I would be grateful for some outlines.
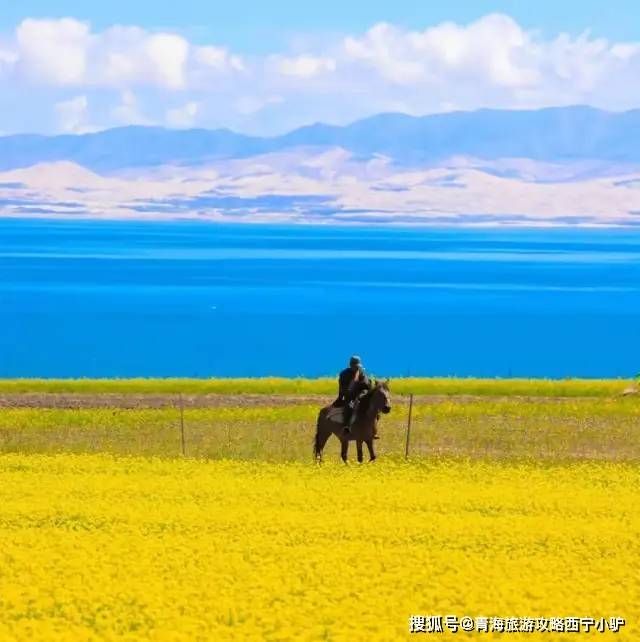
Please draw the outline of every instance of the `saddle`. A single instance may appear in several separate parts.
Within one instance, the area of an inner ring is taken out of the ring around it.
[[[326,419],[335,423],[342,425],[345,423],[345,406],[340,406],[336,407],[332,406],[327,410]],[[360,400],[360,402],[356,412],[360,416],[365,414],[371,397],[371,393],[369,390]]]
[[[331,406],[328,411],[326,415],[327,420],[342,425],[344,424],[344,407],[335,407]]]

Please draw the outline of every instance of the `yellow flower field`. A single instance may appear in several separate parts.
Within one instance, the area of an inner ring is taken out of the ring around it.
[[[640,640],[640,518],[638,510],[639,466],[625,463],[499,463],[425,460],[408,463],[387,459],[372,465],[282,463],[155,459],[82,454],[0,456],[0,641],[27,640],[332,640],[463,639],[550,640]],[[409,634],[410,615],[440,615],[480,617],[625,617],[626,623],[618,633],[460,633]]]
[[[301,395],[308,394],[333,395],[336,387],[336,377],[324,377],[316,379],[271,377],[253,378],[190,379],[181,378],[131,379],[0,379],[0,393],[105,393],[220,394]],[[444,377],[402,377],[394,378],[392,387],[395,394],[406,395],[410,393],[423,394],[498,396],[525,395],[577,397],[606,397],[620,394],[634,382],[630,380],[618,379],[487,379]]]

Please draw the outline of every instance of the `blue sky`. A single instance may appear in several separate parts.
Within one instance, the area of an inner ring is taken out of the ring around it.
[[[444,21],[469,22],[489,13],[505,13],[513,17],[525,28],[538,29],[548,35],[563,31],[576,34],[588,29],[596,35],[618,40],[640,39],[640,6],[636,0],[519,0],[492,1],[482,0],[453,0],[447,3],[428,0],[364,0],[359,1],[329,0],[313,3],[296,0],[247,1],[187,0],[163,3],[156,0],[111,0],[107,2],[88,2],[84,0],[32,0],[27,3],[5,1],[0,16],[0,29],[12,29],[26,16],[47,18],[72,16],[92,23],[102,29],[114,24],[134,24],[152,28],[174,28],[204,41],[213,40],[248,51],[263,52],[279,46],[299,32],[334,32],[351,33],[365,30],[376,22],[387,21],[418,29]]]
[[[383,110],[417,114],[485,107],[518,109],[580,103],[616,110],[640,107],[637,79],[640,71],[640,8],[630,0],[539,1],[535,2],[460,0],[447,3],[394,0],[299,2],[211,2],[158,3],[145,0],[90,3],[77,0],[38,0],[25,3],[5,2],[0,17],[0,132],[80,132],[127,124],[163,125],[173,127],[228,127],[252,133],[275,133],[318,120],[341,124]]]

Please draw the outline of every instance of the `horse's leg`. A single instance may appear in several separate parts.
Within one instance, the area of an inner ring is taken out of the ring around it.
[[[314,454],[318,462],[322,464],[322,453],[328,439],[332,434],[330,430],[324,429],[321,426],[317,431],[315,438],[314,450]]]
[[[357,449],[357,458],[359,463],[363,463],[363,442],[360,438],[356,441]]]
[[[341,458],[346,465],[347,461],[349,442],[348,438],[342,437],[341,440]]]
[[[374,461],[376,459],[376,455],[375,453],[373,439],[369,437],[366,441],[366,443],[369,453],[370,457],[370,461]]]

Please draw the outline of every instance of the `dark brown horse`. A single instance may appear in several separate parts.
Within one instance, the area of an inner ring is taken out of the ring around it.
[[[344,425],[341,419],[343,408],[335,408],[331,405],[321,409],[318,416],[316,433],[314,443],[314,455],[317,461],[322,462],[322,452],[329,437],[333,434],[341,441],[341,458],[346,464],[348,452],[349,441],[356,441],[358,462],[363,462],[363,442],[367,445],[371,461],[376,459],[373,442],[374,430],[379,418],[380,413],[388,414],[391,410],[388,382],[376,382],[372,389],[361,401],[361,410],[348,433],[344,431]]]

